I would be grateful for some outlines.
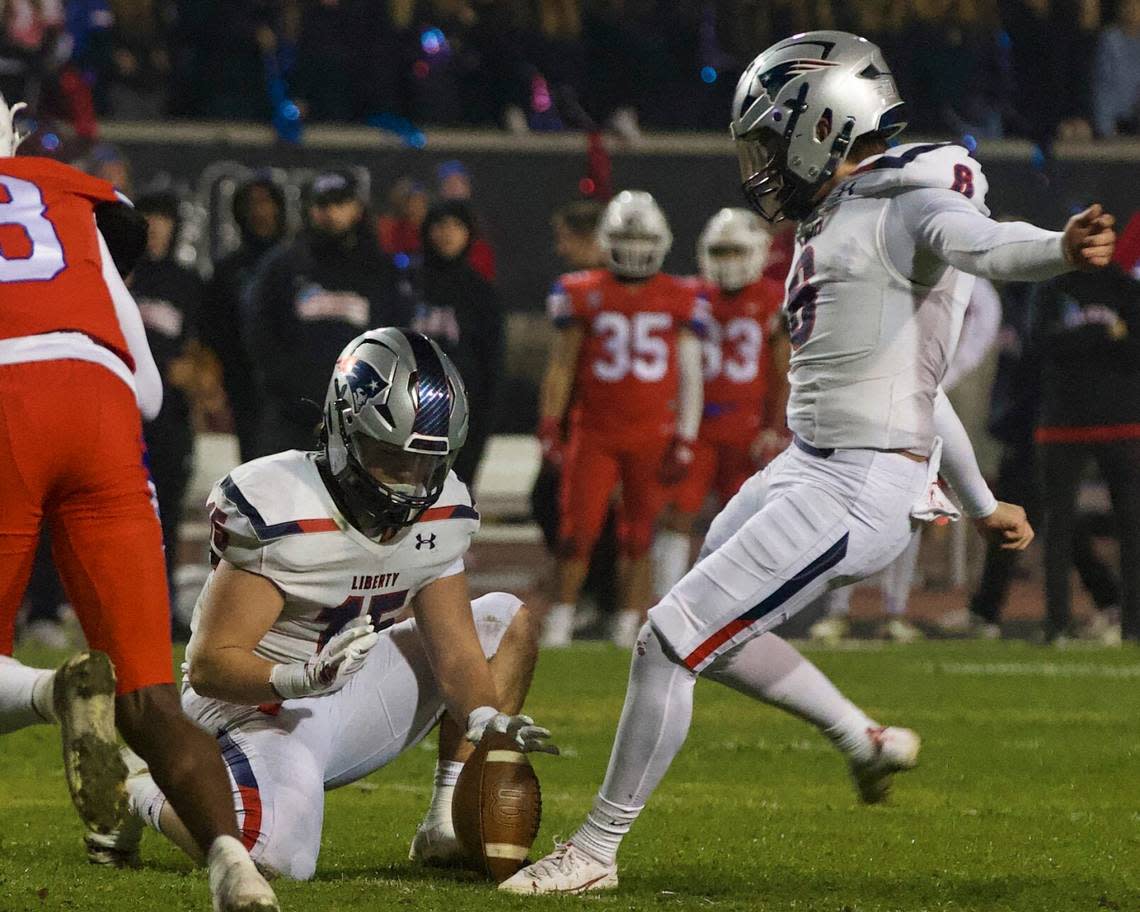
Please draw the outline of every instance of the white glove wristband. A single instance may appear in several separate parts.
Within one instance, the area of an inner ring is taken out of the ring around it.
[[[309,684],[306,664],[300,663],[289,663],[287,664],[276,664],[272,667],[268,683],[282,700],[294,699],[309,695]]]

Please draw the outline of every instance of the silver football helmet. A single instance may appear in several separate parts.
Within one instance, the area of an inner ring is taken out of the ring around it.
[[[17,148],[26,137],[26,134],[20,134],[17,130],[14,122],[16,114],[27,107],[26,103],[19,102],[9,107],[2,95],[0,95],[0,157],[11,157],[15,156]]]
[[[659,272],[673,240],[666,217],[653,197],[645,191],[623,191],[609,202],[600,219],[597,235],[599,245],[606,257],[608,268],[618,276],[633,279],[648,278]]]
[[[412,523],[439,498],[454,460],[466,439],[468,428],[468,397],[457,369],[436,343],[421,333],[395,328],[370,330],[351,341],[340,354],[326,396],[324,414],[324,461],[339,503],[352,523],[370,538]]]
[[[723,208],[708,221],[698,240],[697,257],[700,273],[706,281],[726,291],[736,291],[758,280],[764,268],[772,239],[760,220],[752,211],[740,208]]]
[[[812,31],[791,36],[770,47],[753,60],[737,83],[730,127],[740,162],[744,193],[751,207],[772,223],[784,217],[803,219],[814,207],[814,198],[820,186],[832,176],[854,139],[875,131],[891,138],[905,127],[905,108],[889,69],[878,46],[856,35],[838,31]]]

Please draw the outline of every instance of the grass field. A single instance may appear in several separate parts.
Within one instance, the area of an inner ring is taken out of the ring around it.
[[[813,729],[708,682],[698,686],[696,717],[689,742],[628,840],[621,857],[622,889],[611,895],[533,900],[500,897],[485,883],[415,870],[406,861],[407,846],[428,799],[433,750],[418,748],[361,784],[329,794],[322,857],[313,883],[280,883],[279,895],[287,912],[406,909],[459,911],[468,909],[649,910],[689,909],[808,910],[1140,910],[1140,653],[1136,649],[1051,651],[1018,643],[938,643],[810,654],[841,687],[881,721],[911,725],[926,739],[919,769],[900,778],[890,805],[866,809],[855,802],[842,761]],[[84,863],[77,822],[67,801],[54,729],[42,726],[0,739],[0,910],[207,910],[206,879],[152,833],[144,841],[144,870],[124,872],[93,869]],[[543,656],[529,708],[554,731],[567,756],[535,760],[544,790],[544,822],[536,847],[545,852],[555,834],[570,834],[584,813],[603,775],[625,686],[628,656],[609,646],[589,645]]]

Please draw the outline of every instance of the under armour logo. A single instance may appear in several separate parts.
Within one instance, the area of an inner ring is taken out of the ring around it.
[[[422,549],[426,545],[429,550],[434,550],[436,546],[436,534],[431,534],[427,536],[417,533],[416,538],[416,543],[415,547],[417,551]]]

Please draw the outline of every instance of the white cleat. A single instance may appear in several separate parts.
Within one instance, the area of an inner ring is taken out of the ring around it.
[[[55,672],[52,682],[52,701],[55,714],[60,723],[65,775],[73,802],[85,826],[89,847],[91,838],[106,838],[120,830],[130,819],[125,783],[127,770],[120,756],[115,723],[115,676],[113,666],[106,654],[93,651],[79,654],[69,659]]]
[[[499,890],[511,893],[529,895],[558,893],[573,894],[613,889],[619,885],[616,864],[604,864],[570,843],[561,843],[556,840],[554,851],[544,858],[518,871],[511,877],[499,885]]]
[[[922,630],[903,618],[896,617],[887,622],[884,631],[886,638],[896,643],[909,644],[925,639],[925,635]]]
[[[570,646],[573,636],[575,616],[576,612],[574,606],[557,604],[550,609],[545,618],[540,643],[540,648],[565,648]]]
[[[410,847],[408,857],[410,861],[426,865],[447,867],[460,865],[468,861],[467,856],[460,844],[450,820],[431,823],[425,821],[419,825]]]
[[[852,761],[850,765],[852,775],[861,800],[869,804],[879,803],[886,799],[890,791],[892,775],[897,772],[911,769],[916,766],[921,743],[920,737],[912,730],[896,727],[869,727],[867,733],[873,745],[874,753],[870,759],[862,762]]]
[[[621,611],[615,616],[611,638],[613,643],[621,649],[632,650],[636,643],[638,634],[643,624],[642,615],[637,611]]]
[[[833,617],[826,617],[810,626],[809,637],[813,641],[834,645],[847,638],[850,632],[850,625],[848,619],[842,615]]]
[[[257,868],[244,847],[237,839],[227,836],[217,838],[211,846],[208,855],[208,876],[213,912],[281,912],[273,890]]]

